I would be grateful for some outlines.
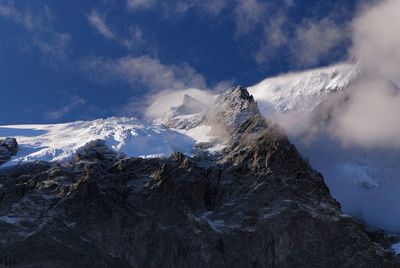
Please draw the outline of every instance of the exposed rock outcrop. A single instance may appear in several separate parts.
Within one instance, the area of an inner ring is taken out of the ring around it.
[[[0,139],[0,165],[1,165],[9,161],[13,156],[17,154],[18,150],[18,144],[15,138],[8,138],[4,139]]]
[[[191,158],[178,152],[165,159],[124,158],[106,149],[100,141],[92,142],[80,151],[76,158],[65,164],[36,162],[0,170],[0,264],[4,266],[29,267],[389,267],[398,267],[395,256],[373,236],[368,234],[360,222],[342,213],[338,202],[332,198],[322,176],[307,164],[279,128],[267,124],[252,106],[253,101],[244,89],[233,89],[226,93],[241,103],[247,115],[231,113],[231,119],[222,122],[221,127],[232,134],[231,144],[219,157],[203,154]],[[226,119],[226,114],[220,114]]]

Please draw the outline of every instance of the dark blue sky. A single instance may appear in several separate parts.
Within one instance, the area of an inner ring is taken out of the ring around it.
[[[163,90],[171,90],[193,87],[215,90],[229,84],[251,85],[267,77],[288,71],[299,70],[328,64],[346,59],[349,34],[348,25],[361,2],[354,0],[273,0],[269,1],[253,0],[146,0],[58,1],[30,0],[0,1],[0,87],[1,91],[0,124],[60,122],[128,114],[140,110],[140,100],[144,101],[148,95]]]

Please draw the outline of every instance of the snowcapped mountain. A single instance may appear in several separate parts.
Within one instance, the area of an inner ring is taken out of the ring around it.
[[[343,63],[337,65],[315,69],[308,71],[287,74],[276,77],[266,79],[255,85],[248,88],[249,93],[253,95],[258,104],[261,111],[264,116],[270,116],[282,112],[307,111],[311,111],[330,96],[335,93],[343,90],[357,77],[358,71],[357,65]]]
[[[33,160],[58,161],[66,161],[72,158],[80,148],[91,141],[99,139],[105,140],[106,144],[116,152],[130,156],[147,158],[160,157],[167,157],[174,152],[181,152],[191,156],[198,150],[204,150],[213,153],[221,153],[227,145],[226,137],[231,135],[229,128],[234,129],[259,110],[266,118],[271,118],[278,114],[288,114],[292,112],[321,113],[313,109],[339,92],[344,92],[358,76],[359,72],[357,66],[349,64],[340,64],[334,66],[269,78],[249,88],[250,95],[239,87],[230,90],[228,94],[223,94],[216,98],[214,104],[205,103],[189,95],[183,96],[181,105],[173,107],[164,117],[152,122],[147,122],[133,118],[112,118],[51,125],[24,125],[0,126],[0,139],[4,137],[15,137],[20,145],[18,154],[5,164],[9,166]],[[313,167],[322,172],[332,193],[342,204],[345,212],[361,217],[378,226],[392,230],[400,230],[400,226],[395,222],[400,222],[400,217],[392,221],[393,215],[400,215],[400,207],[394,204],[400,202],[397,191],[400,187],[396,181],[399,172],[398,163],[400,158],[397,153],[375,152],[341,147],[339,143],[322,134],[316,141],[310,144],[304,144],[295,136],[289,136],[303,156],[309,160]],[[354,200],[353,195],[358,195],[360,199],[382,197],[372,206]],[[220,123],[229,126],[228,130],[219,128]],[[382,211],[381,217],[375,217],[378,211]]]
[[[32,160],[63,161],[70,159],[76,152],[80,148],[89,142],[98,139],[104,139],[107,145],[116,151],[131,156],[151,157],[168,156],[173,152],[178,151],[188,154],[192,154],[194,146],[198,145],[211,151],[220,151],[224,146],[220,136],[226,135],[218,130],[218,123],[215,119],[223,120],[235,127],[246,119],[256,110],[260,109],[261,113],[267,117],[276,113],[303,110],[309,110],[328,98],[329,95],[344,89],[356,77],[357,69],[354,65],[346,64],[340,64],[335,66],[317,69],[305,72],[289,74],[265,80],[254,86],[250,87],[249,91],[257,102],[258,106],[251,104],[247,108],[248,102],[232,103],[234,99],[242,99],[235,96],[225,96],[226,99],[216,98],[216,105],[205,104],[193,97],[188,95],[183,96],[182,104],[172,108],[163,118],[151,123],[132,118],[113,118],[48,125],[18,125],[0,126],[0,137],[15,137],[20,145],[19,153],[5,165],[11,165]],[[233,92],[240,94],[245,94],[239,89]]]
[[[379,232],[367,231],[364,225],[342,212],[340,204],[332,197],[320,173],[311,168],[280,128],[268,123],[260,113],[252,96],[243,87],[230,88],[217,98],[214,109],[204,111],[176,109],[177,116],[198,114],[202,120],[200,126],[211,126],[214,133],[216,126],[230,137],[225,150],[213,155],[200,153],[191,158],[177,151],[168,157],[147,159],[126,157],[115,152],[124,151],[134,155],[149,154],[177,149],[183,151],[193,145],[194,140],[187,141],[184,135],[156,124],[146,124],[135,119],[113,118],[102,120],[55,125],[1,127],[3,133],[16,135],[26,149],[37,151],[33,155],[61,159],[77,151],[73,158],[65,162],[48,162],[36,161],[0,169],[0,263],[17,267],[93,267],[246,267],[251,266],[282,267],[381,267],[382,262],[388,267],[399,267],[390,246],[398,241]],[[7,140],[3,151],[14,151],[13,140]],[[81,144],[92,139],[96,139],[79,148]],[[309,252],[313,252],[313,258],[308,258]]]

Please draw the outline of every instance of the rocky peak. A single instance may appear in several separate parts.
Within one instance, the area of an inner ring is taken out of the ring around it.
[[[18,150],[18,144],[15,138],[8,138],[4,139],[0,139],[0,165],[1,165],[9,161],[13,156],[17,154]]]
[[[176,113],[183,115],[199,113],[204,111],[206,106],[207,105],[203,103],[197,99],[187,94],[185,94],[183,98],[183,100],[182,105],[179,106],[175,108]]]
[[[223,125],[229,132],[233,131],[237,129],[245,122],[252,117],[256,116],[260,116],[260,112],[254,99],[245,88],[238,86],[229,89],[223,93],[218,97],[210,110],[207,115],[208,120],[213,124]]]
[[[203,119],[203,114],[207,107],[208,106],[197,99],[187,94],[185,94],[183,98],[182,104],[178,106],[172,107],[169,112],[167,112],[162,121],[167,127],[178,129],[190,129],[195,127],[202,123]]]

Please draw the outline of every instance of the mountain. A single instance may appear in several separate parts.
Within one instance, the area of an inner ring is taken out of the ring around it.
[[[0,262],[3,266],[28,267],[291,267],[399,267],[399,262],[389,247],[395,241],[379,232],[370,231],[359,221],[342,213],[340,205],[330,194],[322,176],[304,160],[279,127],[264,120],[257,107],[254,99],[245,89],[239,87],[228,90],[217,98],[215,103],[201,113],[202,123],[211,127],[211,132],[225,132],[224,148],[216,153],[200,150],[191,157],[178,152],[163,158],[149,158],[127,157],[109,146],[105,140],[94,140],[81,147],[71,159],[63,162],[33,161],[0,169]]]
[[[18,154],[2,166],[9,166],[34,160],[57,161],[70,161],[79,149],[89,142],[98,139],[103,139],[109,147],[118,153],[133,157],[167,157],[176,151],[192,156],[202,152],[218,155],[229,149],[229,143],[233,132],[220,125],[230,124],[230,129],[235,129],[253,113],[259,112],[269,120],[282,126],[303,157],[309,161],[311,165],[322,173],[333,196],[340,202],[345,213],[355,216],[373,226],[393,232],[400,232],[400,197],[397,193],[400,189],[398,177],[400,170],[400,154],[396,151],[392,152],[345,147],[330,134],[325,120],[330,118],[329,110],[324,106],[345,108],[345,104],[330,101],[336,97],[349,91],[353,82],[359,78],[360,71],[357,65],[343,63],[336,65],[267,79],[249,88],[251,94],[247,95],[239,87],[232,96],[217,96],[214,101],[220,101],[215,105],[206,103],[187,94],[183,96],[181,105],[177,105],[162,117],[154,122],[149,122],[133,118],[111,118],[92,121],[50,125],[34,125],[0,126],[0,137],[16,137],[20,145]],[[294,125],[300,126],[303,132],[299,134],[294,133],[287,128]],[[304,131],[306,137],[311,134],[313,140],[304,139]],[[242,100],[249,99],[253,96],[252,104]],[[286,124],[282,115],[290,119]],[[373,204],[362,200],[376,200]],[[235,94],[244,95],[239,100]],[[235,117],[239,114],[244,118]]]

